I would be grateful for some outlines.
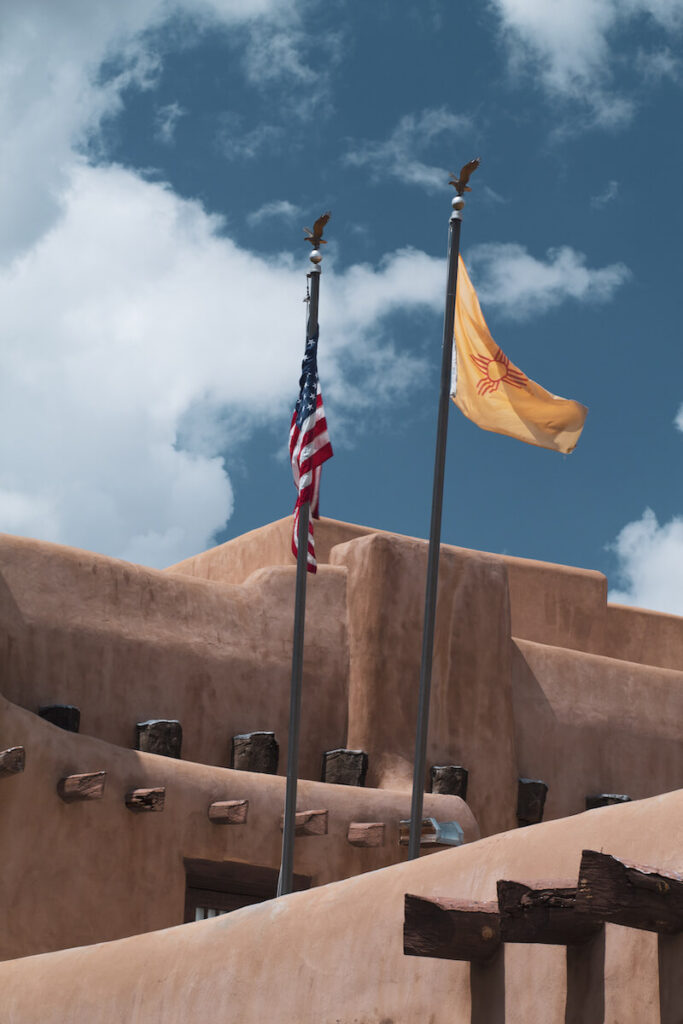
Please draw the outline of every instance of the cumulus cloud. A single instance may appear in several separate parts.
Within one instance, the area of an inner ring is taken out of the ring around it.
[[[659,524],[654,512],[647,508],[640,519],[626,525],[611,546],[618,560],[618,576],[620,587],[609,592],[610,602],[632,605],[683,616],[683,517],[676,516],[667,523]]]
[[[24,0],[19,4],[4,5],[0,53],[0,132],[3,142],[3,158],[0,168],[0,259],[5,259],[35,241],[58,218],[60,198],[65,192],[73,150],[91,146],[104,119],[121,110],[123,90],[130,87],[148,88],[156,81],[161,59],[154,47],[154,31],[176,15],[190,16],[198,25],[220,24],[230,26],[262,24],[297,8],[288,0],[116,0],[91,0],[87,3],[58,4],[37,0]]]
[[[306,261],[256,257],[223,235],[221,220],[162,186],[121,167],[91,167],[83,162],[73,167],[59,220],[30,251],[0,272],[0,307],[4,311],[0,344],[0,529],[80,546],[151,564],[166,565],[206,546],[231,513],[232,495],[224,454],[240,435],[275,422],[287,423],[302,356],[301,301]],[[379,269],[359,265],[340,275],[327,265],[321,372],[326,394],[340,418],[359,396],[348,380],[361,361],[382,364],[385,391],[395,400],[420,367],[414,357],[400,355],[382,338],[381,318],[398,309],[441,308],[444,263],[406,250],[386,257]],[[272,331],[272,308],[278,309],[278,330]]]
[[[465,133],[471,129],[470,119],[463,115],[455,115],[442,107],[424,110],[419,114],[408,114],[402,117],[388,139],[381,141],[367,141],[356,144],[345,156],[345,161],[349,166],[368,167],[375,182],[392,177],[408,185],[416,185],[431,191],[442,189],[448,180],[448,172],[442,168],[425,163],[420,157],[434,140],[444,133]]]
[[[471,248],[467,254],[467,263],[471,269],[479,297],[485,306],[493,307],[513,319],[524,319],[534,314],[545,312],[570,299],[580,302],[604,302],[610,300],[617,288],[628,279],[630,272],[623,263],[615,263],[602,268],[588,268],[584,254],[566,246],[547,250],[545,259],[539,259],[530,254],[524,246],[514,243],[486,243]]]
[[[530,71],[552,97],[583,103],[596,124],[613,127],[628,121],[633,111],[633,99],[613,91],[613,73],[618,57],[612,42],[618,30],[637,20],[639,42],[646,36],[659,37],[680,31],[683,26],[683,0],[573,0],[569,2],[550,2],[546,0],[490,0],[490,5],[497,15],[513,69]],[[640,69],[646,79],[672,73],[671,54],[660,46],[649,62],[641,60]],[[637,66],[641,47],[635,47],[629,61]]]
[[[235,444],[258,428],[287,420],[300,365],[304,259],[259,256],[235,245],[220,218],[129,169],[108,165],[96,146],[102,121],[120,110],[125,88],[150,88],[157,79],[161,58],[153,49],[154,30],[179,11],[201,22],[248,26],[272,17],[279,26],[292,0],[118,0],[67,6],[27,0],[6,13],[0,45],[0,128],[8,156],[0,171],[4,202],[0,206],[0,333],[0,529],[80,546],[155,565],[168,564],[205,547],[231,514],[230,460]],[[390,313],[442,308],[444,261],[411,249],[387,255],[377,268],[360,264],[338,273],[330,256],[326,261],[321,372],[330,419],[402,394],[422,368],[418,357],[395,350],[382,327]],[[385,151],[408,161],[407,180],[430,187],[438,170],[416,159],[413,148],[466,123],[443,109],[400,122]],[[565,297],[608,297],[616,268],[588,272],[577,255],[568,249],[574,292],[542,277],[543,262],[527,257],[526,270],[537,275],[524,300],[544,309]],[[352,385],[356,374],[381,365],[381,386],[370,395]],[[244,140],[244,126],[238,122],[234,136],[246,156],[259,139]],[[278,309],[277,332],[273,331],[272,309]]]

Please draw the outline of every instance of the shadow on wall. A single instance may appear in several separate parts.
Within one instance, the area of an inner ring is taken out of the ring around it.
[[[605,928],[587,942],[567,947],[567,988],[565,1024],[603,1024],[605,1017],[605,990],[604,981],[605,959]]]
[[[471,1024],[505,1024],[505,967],[504,946],[501,946],[488,963],[470,963],[471,1018]]]
[[[658,942],[659,991],[660,1011],[660,1024],[681,1024],[683,1020],[683,932],[676,935],[659,935]]]

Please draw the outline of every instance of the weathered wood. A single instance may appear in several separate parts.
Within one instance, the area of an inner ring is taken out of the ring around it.
[[[351,822],[348,827],[347,836],[347,841],[352,845],[359,847],[380,847],[384,845],[385,839],[385,824],[382,822]]]
[[[246,824],[248,815],[249,802],[246,800],[233,800],[212,802],[208,809],[208,816],[210,821],[215,824],[237,825]]]
[[[497,883],[498,904],[500,916],[501,937],[504,942],[521,943],[536,943],[558,945],[571,945],[587,941],[600,929],[602,924],[576,911],[577,887],[570,881],[528,884],[500,879]]]
[[[136,748],[141,751],[179,759],[181,755],[182,741],[182,727],[179,721],[159,719],[136,723]]]
[[[543,820],[544,805],[548,789],[548,785],[540,779],[518,778],[518,794],[517,813],[518,825],[522,827],[539,823]]]
[[[58,794],[63,801],[67,803],[101,799],[104,794],[106,775],[105,770],[93,773],[76,774],[64,777],[58,782],[57,789]]]
[[[125,801],[127,808],[134,812],[160,812],[164,810],[165,794],[165,787],[157,787],[155,788],[144,788],[132,790],[126,794]]]
[[[67,731],[78,733],[80,726],[80,710],[77,706],[62,704],[40,705],[38,712],[39,716],[54,725]]]
[[[323,753],[321,780],[328,783],[355,786],[365,786],[368,765],[368,754],[362,750],[353,750],[342,748],[331,750]]]
[[[24,771],[25,765],[25,748],[22,746],[17,746],[0,751],[0,777],[18,774]]]
[[[631,801],[631,797],[625,794],[601,793],[602,794],[587,795],[585,799],[586,810],[596,809],[596,808],[629,802]]]
[[[271,774],[277,774],[279,755],[279,745],[273,732],[259,731],[232,736],[231,762],[231,767],[238,770]]]
[[[328,834],[328,811],[324,809],[297,812],[295,818],[295,836],[319,836]],[[280,823],[280,829],[282,832],[284,825],[284,816],[281,816]]]
[[[462,766],[454,765],[433,765],[430,771],[432,793],[459,796],[462,800],[466,799],[468,783],[468,770]]]
[[[597,851],[583,850],[580,868],[577,901],[577,909],[595,919],[630,927],[666,934],[674,934],[683,930],[683,875],[662,872],[655,868],[637,865]]]
[[[410,894],[405,895],[404,940],[404,954],[409,955],[478,962],[487,961],[495,953],[501,942],[499,915],[496,902],[482,903],[443,898],[430,899]]]

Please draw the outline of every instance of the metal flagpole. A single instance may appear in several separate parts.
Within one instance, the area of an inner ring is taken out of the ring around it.
[[[308,542],[310,503],[306,502],[299,507],[298,539],[291,685],[286,789],[281,864],[277,889],[277,897],[290,893],[293,887],[293,867],[298,765],[298,754],[303,662],[306,593],[308,569]],[[321,256],[315,248],[310,257],[314,266],[309,275],[311,282],[308,315],[307,338],[314,336],[317,332]]]
[[[433,485],[433,489],[424,618],[414,765],[408,859],[416,859],[419,855],[422,823],[428,725],[439,562],[445,460],[451,383],[455,307],[462,210],[465,204],[462,192],[470,190],[467,184],[470,175],[480,163],[478,159],[464,165],[457,180],[453,175],[451,182],[457,190],[452,202],[453,209],[449,223],[448,264],[442,354],[441,375]]]

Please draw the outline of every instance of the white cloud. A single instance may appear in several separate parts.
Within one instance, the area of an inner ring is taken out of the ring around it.
[[[188,112],[177,102],[173,102],[159,108],[156,113],[155,118],[155,137],[161,142],[166,145],[172,144],[174,140],[176,127],[179,119]]]
[[[622,584],[621,589],[610,590],[609,600],[614,603],[626,604],[679,615],[683,615],[683,517],[677,516],[660,526],[653,511],[647,508],[640,519],[626,525],[620,532],[616,540],[610,547],[616,554],[618,561],[618,578]]]
[[[0,528],[162,565],[205,547],[230,514],[234,498],[221,453],[262,425],[288,419],[300,368],[304,267],[288,258],[264,259],[239,248],[223,234],[223,221],[162,186],[120,166],[90,165],[83,154],[96,152],[102,121],[120,111],[125,87],[150,88],[157,79],[161,58],[154,50],[154,31],[176,14],[190,16],[194,24],[241,25],[257,39],[259,27],[285,26],[298,7],[289,0],[122,0],[63,5],[27,0],[5,14],[0,49],[0,128],[8,155],[1,169],[0,252]],[[414,358],[396,354],[382,338],[381,318],[389,311],[440,303],[441,264],[420,255],[396,254],[377,271],[357,267],[351,274],[359,293],[349,302],[348,275],[336,275],[329,259],[320,370],[337,398],[337,415],[343,415],[356,353],[385,364],[386,388],[401,391],[418,364]],[[180,110],[171,103],[158,123],[167,138]],[[246,155],[261,142],[243,133],[235,144]],[[278,310],[277,331],[273,331],[272,309]]]
[[[591,196],[590,200],[590,204],[593,208],[600,209],[617,198],[619,189],[619,183],[615,180],[610,180],[601,193]]]
[[[419,115],[409,114],[403,116],[387,140],[380,142],[367,141],[356,145],[344,158],[348,165],[369,168],[374,180],[378,181],[388,178],[394,178],[406,184],[419,186],[431,191],[441,190],[448,181],[448,171],[426,163],[419,157],[434,140],[445,133],[463,134],[471,129],[470,119],[463,115],[456,115],[443,108],[423,110]]]
[[[156,564],[167,564],[204,547],[232,512],[232,491],[220,453],[264,424],[281,423],[285,433],[303,354],[301,301],[306,260],[258,258],[222,235],[222,221],[163,187],[120,167],[90,167],[83,163],[73,165],[59,220],[30,251],[0,272],[0,307],[3,311],[0,345],[0,528]],[[396,310],[441,307],[444,262],[408,250],[387,257],[378,269],[359,265],[340,275],[325,261],[320,364],[326,399],[340,418],[360,399],[348,380],[361,363],[383,366],[383,388],[392,400],[407,389],[421,364],[413,357],[400,355],[382,337],[381,318]],[[378,397],[376,392],[361,399],[368,405]]]
[[[291,222],[302,213],[301,208],[287,200],[274,200],[264,204],[256,210],[247,215],[247,219],[248,223],[253,226],[274,218],[279,218]]]
[[[512,68],[516,71],[529,70],[552,97],[583,103],[595,123],[608,127],[618,126],[629,119],[633,110],[633,100],[614,91],[612,83],[614,69],[619,58],[613,46],[614,35],[631,21],[638,20],[638,42],[646,35],[660,36],[678,31],[683,25],[683,0],[550,0],[490,0],[490,5],[499,17],[502,34],[507,45]],[[638,47],[628,57],[631,64],[637,64]],[[641,71],[648,77],[645,67]]]
[[[683,432],[683,404],[676,415],[675,422],[676,427]]]
[[[512,243],[486,243],[471,248],[467,254],[467,263],[471,269],[479,297],[485,306],[494,307],[513,319],[524,319],[534,314],[544,312],[557,306],[567,299],[583,302],[604,302],[610,300],[616,289],[628,279],[630,272],[623,262],[593,269],[586,266],[586,256],[567,246],[547,250],[545,261],[532,256],[523,245]]]
[[[116,0],[90,0],[86,3],[53,3],[42,0],[24,0],[19,4],[3,4],[3,29],[0,39],[0,135],[3,141],[3,160],[0,166],[0,261],[34,242],[59,216],[59,199],[64,193],[74,148],[91,145],[104,119],[120,111],[122,89],[133,85],[143,89],[153,84],[160,68],[160,56],[153,49],[154,31],[175,15],[190,16],[195,24],[206,26],[217,23],[229,26],[267,24],[269,19],[297,9],[291,0]]]

